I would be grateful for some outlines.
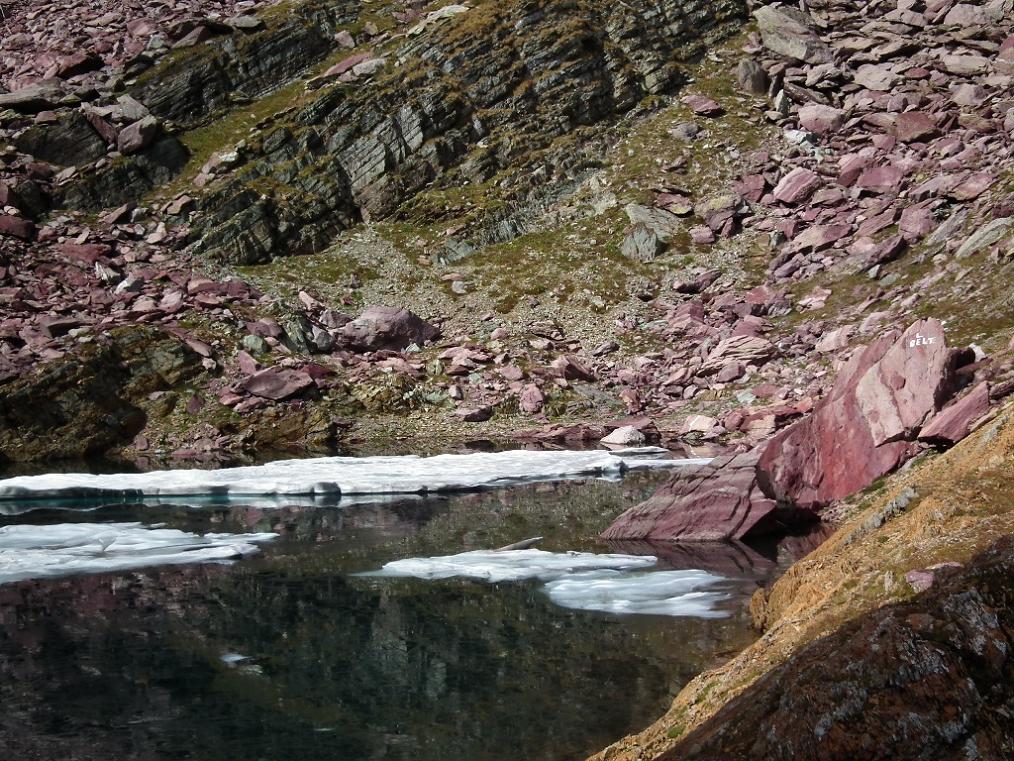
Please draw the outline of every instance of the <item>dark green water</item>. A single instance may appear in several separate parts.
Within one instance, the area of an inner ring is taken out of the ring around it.
[[[505,761],[578,759],[656,718],[686,680],[752,641],[745,607],[749,594],[787,562],[774,547],[757,552],[740,547],[664,554],[662,567],[705,567],[730,576],[727,619],[621,617],[558,608],[532,583],[489,584],[458,580],[435,582],[353,576],[399,558],[495,547],[540,533],[546,536],[542,549],[652,552],[653,548],[605,547],[593,538],[614,516],[651,492],[654,476],[637,476],[617,485],[598,481],[531,486],[481,494],[350,508],[122,507],[89,512],[41,511],[0,519],[4,523],[143,520],[196,531],[279,531],[283,537],[258,557],[230,566],[189,566],[4,585],[0,587],[0,742],[4,759],[171,759],[296,761],[382,759]],[[230,653],[246,659],[227,664]]]

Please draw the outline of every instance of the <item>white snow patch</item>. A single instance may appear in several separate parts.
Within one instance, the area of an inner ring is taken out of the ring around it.
[[[404,559],[385,564],[381,570],[360,575],[387,577],[412,577],[430,580],[463,577],[486,581],[491,583],[535,579],[546,582],[544,590],[553,602],[565,608],[621,614],[637,614],[710,618],[726,617],[729,613],[714,607],[728,597],[725,593],[712,589],[725,578],[698,570],[645,571],[656,564],[657,558],[650,556],[570,552],[558,553],[529,549],[514,551],[473,551],[450,556]]]
[[[586,477],[619,478],[627,469],[668,468],[706,464],[709,459],[664,459],[668,452],[659,448],[649,447],[611,451],[544,451],[520,450],[490,453],[450,454],[431,456],[334,457],[276,461],[262,465],[212,470],[175,470],[125,474],[51,474],[0,479],[0,501],[83,498],[128,499],[193,497],[227,499],[275,496],[295,496],[336,499],[341,496],[362,495],[418,494],[428,492],[469,491],[525,483]]]
[[[113,523],[93,524],[79,523],[46,525],[12,525],[0,527],[0,584],[35,578],[46,578],[85,573],[98,573],[127,570],[150,566],[207,562],[225,562],[259,552],[255,544],[275,539],[278,535],[271,533],[232,534],[209,533],[203,536],[179,530],[146,526],[140,523]]]

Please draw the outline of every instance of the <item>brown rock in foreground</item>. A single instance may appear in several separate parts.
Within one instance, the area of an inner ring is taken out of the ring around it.
[[[1006,537],[962,570],[942,569],[936,573],[933,586],[911,602],[879,609],[810,644],[726,705],[714,717],[660,757],[660,761],[718,761],[722,759],[785,759],[931,761],[960,758],[1007,759],[1014,757],[1014,715],[1008,710],[1014,697],[1014,661],[1008,656],[1014,646],[1014,599],[1009,592],[1009,581],[1014,573],[1014,540]]]

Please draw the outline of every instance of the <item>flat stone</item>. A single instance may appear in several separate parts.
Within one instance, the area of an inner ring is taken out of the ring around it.
[[[838,131],[844,123],[844,110],[820,104],[809,104],[800,108],[798,115],[799,123],[802,128],[818,134],[824,134]]]
[[[1013,217],[1004,217],[992,221],[969,236],[958,249],[955,256],[960,259],[971,256],[1005,239],[1011,232],[1014,221]]]
[[[895,134],[900,141],[911,142],[919,140],[923,140],[936,134],[938,130],[936,123],[929,115],[923,112],[916,111],[899,114],[895,121]]]
[[[315,386],[313,379],[308,373],[302,371],[287,369],[267,368],[243,380],[241,386],[249,393],[256,396],[276,401],[281,401],[300,394]]]
[[[862,189],[885,193],[898,191],[905,174],[900,168],[893,166],[879,166],[869,168],[863,171],[855,182],[856,186]]]
[[[797,167],[783,177],[773,191],[774,198],[782,203],[791,204],[799,203],[809,198],[822,182],[820,176],[808,169]]]
[[[9,109],[22,113],[35,113],[56,108],[64,95],[60,86],[54,83],[44,83],[24,87],[9,93],[0,94],[0,110]]]
[[[918,438],[921,440],[941,444],[952,445],[960,441],[969,434],[972,424],[987,414],[990,409],[989,384],[983,381],[959,400],[941,410],[921,431]]]

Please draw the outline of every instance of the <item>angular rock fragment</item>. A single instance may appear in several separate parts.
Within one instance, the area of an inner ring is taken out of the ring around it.
[[[367,308],[355,319],[344,325],[340,330],[347,346],[357,351],[402,350],[414,343],[420,346],[440,336],[440,330],[408,310],[403,308],[377,306]]]

